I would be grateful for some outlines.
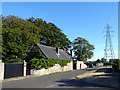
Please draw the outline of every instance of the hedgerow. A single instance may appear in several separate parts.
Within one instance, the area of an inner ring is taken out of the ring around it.
[[[114,60],[112,67],[115,72],[120,72],[120,60],[118,59],[119,60]]]
[[[48,68],[54,66],[56,64],[58,64],[62,67],[66,66],[68,62],[69,63],[72,61],[68,60],[64,60],[54,59],[48,59],[40,58],[42,59],[33,58],[30,62],[32,68],[37,69],[37,70],[43,68],[47,69]]]

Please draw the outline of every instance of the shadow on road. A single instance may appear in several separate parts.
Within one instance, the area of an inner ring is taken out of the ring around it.
[[[118,87],[114,87],[106,85],[101,85],[97,83],[89,82],[87,82],[83,79],[78,80],[74,79],[69,79],[71,80],[65,80],[57,81],[57,82],[61,83],[57,85],[60,87],[64,87],[62,88],[67,87],[77,87],[77,88],[81,87],[85,87],[92,88],[90,87],[95,88],[97,87],[102,88],[108,88],[115,89],[116,88],[116,90],[119,90],[117,89]]]
[[[99,68],[101,69],[97,69],[96,72],[100,72],[109,73],[113,73],[113,69],[111,68]]]
[[[100,69],[99,69],[95,72],[99,73],[97,72],[104,72],[105,74],[98,75],[94,75],[90,77],[83,78],[78,80],[76,79],[62,79],[64,80],[57,81],[55,82],[61,83],[57,85],[60,87],[64,87],[62,88],[67,87],[90,87],[97,88],[95,87],[106,88],[112,88],[109,90],[113,89],[118,90],[120,89],[120,74],[118,74],[112,73],[112,69],[110,68],[102,68]]]

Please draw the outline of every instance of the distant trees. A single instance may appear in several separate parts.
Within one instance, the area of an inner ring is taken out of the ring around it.
[[[106,59],[104,58],[100,58],[102,59],[98,59],[97,58],[96,63],[107,63]]]
[[[108,62],[107,61],[105,58],[101,58],[101,62],[104,63]]]
[[[96,63],[100,63],[101,61],[102,60],[98,59],[97,58]]]
[[[72,43],[72,49],[74,52],[74,58],[81,61],[86,61],[86,60],[91,58],[93,55],[94,46],[89,43],[86,39],[79,37],[77,37]]]

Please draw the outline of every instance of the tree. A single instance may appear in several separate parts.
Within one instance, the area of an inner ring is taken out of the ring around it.
[[[101,61],[102,63],[106,63],[107,62],[105,58],[101,58]]]
[[[102,61],[99,59],[97,59],[96,62],[99,63]]]
[[[40,40],[42,44],[44,44],[48,46],[57,47],[59,47],[63,49],[68,49],[69,45],[70,45],[70,41],[67,37],[62,31],[60,28],[59,28],[54,24],[50,22],[48,24],[47,22],[42,20],[43,19],[37,18],[32,17],[28,19],[27,20],[31,22],[35,25],[41,29],[41,33],[40,34],[44,37],[40,39],[42,40]]]
[[[25,60],[27,55],[29,54],[31,49],[36,43],[43,44],[54,47],[59,47],[63,49],[67,49],[69,47],[70,41],[67,37],[55,24],[51,23],[47,23],[41,19],[39,18],[33,18],[33,17],[26,20],[23,19],[15,16],[2,16],[1,21],[2,19],[2,38],[3,40],[0,40],[0,42],[2,41],[2,52],[3,56],[2,57],[3,62],[15,62]],[[1,49],[0,51],[1,53]]]
[[[74,52],[74,58],[81,61],[86,61],[86,60],[91,58],[93,55],[94,46],[89,43],[86,39],[79,37],[77,37],[72,43],[72,49]]]
[[[2,53],[3,55],[2,60],[5,62],[13,62],[24,60],[25,57],[28,52],[30,52],[30,48],[36,43],[39,43],[39,39],[41,38],[41,35],[39,35],[40,31],[40,29],[36,26],[29,22],[17,17],[13,16],[6,16],[8,17],[3,17],[2,20],[2,25],[3,23],[2,30],[3,41],[2,45],[3,43],[2,48],[3,52]]]

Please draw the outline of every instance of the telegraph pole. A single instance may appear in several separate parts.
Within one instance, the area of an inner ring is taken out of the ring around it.
[[[105,32],[105,40],[106,38],[105,43],[104,56],[105,59],[107,60],[111,59],[115,59],[115,57],[112,44],[111,35],[111,33],[114,31],[109,30],[112,28],[107,24],[108,25],[104,28],[106,29]]]

